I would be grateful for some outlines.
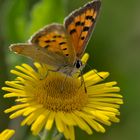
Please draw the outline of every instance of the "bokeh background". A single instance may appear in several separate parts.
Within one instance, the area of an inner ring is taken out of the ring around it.
[[[121,117],[120,115],[121,122],[118,124],[114,124],[110,127],[106,127],[106,133],[102,134],[96,132],[91,136],[89,136],[84,132],[78,129],[76,131],[76,139],[79,140],[125,140],[140,140],[140,71],[140,0],[102,0],[102,7],[100,15],[97,22],[95,30],[89,43],[86,51],[90,53],[90,58],[88,63],[90,66],[95,68],[99,71],[110,71],[110,78],[107,80],[116,80],[121,88],[121,93],[124,97],[124,105],[121,106]],[[73,10],[85,4],[88,0],[0,0],[0,87],[4,86],[4,81],[14,78],[10,75],[9,70],[14,68],[14,66],[23,63],[33,64],[31,60],[15,54],[9,51],[8,46],[12,43],[26,42],[29,37],[36,31],[45,25],[55,22],[63,23],[63,19]],[[19,123],[22,118],[11,121],[8,119],[8,115],[3,114],[3,110],[7,108],[14,103],[12,100],[2,98],[3,92],[1,89],[0,94],[0,131],[8,127],[14,127],[19,131],[13,139],[14,140],[25,140],[39,139],[32,136],[30,132],[28,127],[19,127]],[[88,67],[84,70],[87,71]]]

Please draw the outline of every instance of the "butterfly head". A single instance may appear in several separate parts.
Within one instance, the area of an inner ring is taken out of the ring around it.
[[[80,60],[76,60],[75,64],[74,62],[74,67],[78,69],[80,69],[82,65],[82,61]]]

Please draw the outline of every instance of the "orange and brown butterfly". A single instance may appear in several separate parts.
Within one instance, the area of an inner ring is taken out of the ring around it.
[[[9,49],[14,52],[29,57],[38,62],[43,63],[44,63],[51,66],[56,70],[70,76],[82,67],[81,58],[86,48],[86,46],[94,28],[96,20],[98,16],[101,4],[101,0],[93,0],[82,7],[72,12],[69,16],[65,18],[64,23],[63,25],[55,23],[47,26],[40,30],[31,37],[27,43],[12,44]]]

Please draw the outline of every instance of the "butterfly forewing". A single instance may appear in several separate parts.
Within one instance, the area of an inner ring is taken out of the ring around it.
[[[71,64],[74,62],[75,58],[75,51],[68,39],[68,36],[66,32],[65,31],[65,27],[60,24],[52,24],[48,26],[46,26],[46,27],[42,29],[34,35],[33,36],[29,41],[33,44],[34,44],[41,47],[54,53],[56,53],[60,55],[61,56],[65,57],[66,61],[67,59],[70,65]],[[59,63],[61,63],[60,61]]]
[[[67,31],[70,35],[70,41],[72,42],[75,49],[76,55],[79,58],[81,58],[83,53],[84,53],[87,43],[91,35],[93,28],[94,28],[97,17],[98,16],[101,3],[99,0],[95,0],[87,4],[83,7],[75,11],[66,18],[64,22],[65,27]]]
[[[72,65],[74,62],[75,58],[75,54],[74,49],[68,40],[67,33],[66,35],[65,30],[63,26],[59,24],[52,24],[50,25],[45,27],[38,32],[33,35],[29,41],[29,43],[17,44],[12,44],[10,47],[11,50],[19,54],[21,54],[31,58],[36,61],[43,63],[45,63],[54,67],[57,69],[57,68],[61,68],[68,65]]]

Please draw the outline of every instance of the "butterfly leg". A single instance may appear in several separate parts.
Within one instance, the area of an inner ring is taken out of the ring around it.
[[[66,83],[66,80],[68,76],[73,76],[71,75],[72,71],[72,70],[68,72],[70,73],[67,73],[65,77],[63,82],[62,83],[61,92],[62,92],[64,88],[64,84]],[[61,69],[62,68],[58,69],[61,70]]]
[[[57,72],[62,68],[60,67],[56,69],[48,69],[47,73],[46,77],[47,76],[49,72]]]
[[[40,80],[42,80],[48,76],[49,72],[58,72],[61,68],[60,67],[56,69],[48,69],[46,72],[45,76],[41,76]]]
[[[82,71],[80,69],[80,75],[81,79],[80,77],[81,83],[81,84],[79,88],[82,87],[83,84],[85,92],[86,93],[87,93],[87,89],[85,83]]]
[[[62,93],[64,89],[64,85],[66,82],[68,75],[66,75],[62,83],[61,90]]]

